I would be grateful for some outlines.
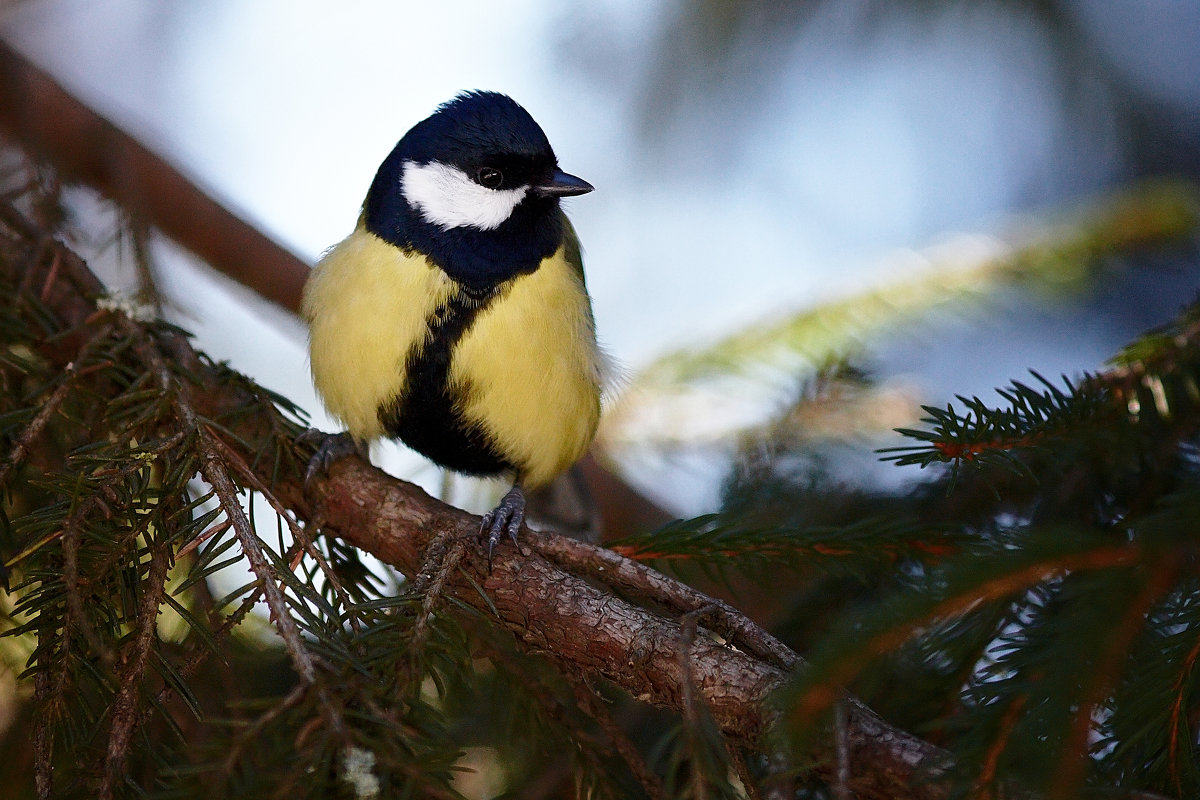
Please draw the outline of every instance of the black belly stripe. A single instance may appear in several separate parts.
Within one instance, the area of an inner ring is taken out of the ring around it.
[[[460,398],[450,391],[449,378],[452,352],[479,314],[504,291],[497,288],[481,294],[459,291],[444,305],[435,310],[428,322],[429,333],[424,347],[411,349],[405,361],[406,389],[402,396],[378,409],[378,417],[387,433],[444,467],[463,473],[479,475],[493,475],[516,469],[497,449],[481,427],[466,420],[461,413]],[[460,387],[458,392],[469,391],[469,387]]]

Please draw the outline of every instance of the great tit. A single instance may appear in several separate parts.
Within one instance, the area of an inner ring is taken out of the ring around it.
[[[346,434],[326,441],[314,462],[324,463],[381,437],[395,438],[446,468],[471,475],[513,475],[513,487],[483,521],[490,553],[505,532],[515,541],[526,511],[523,490],[545,486],[580,459],[592,440],[599,420],[602,364],[576,234],[560,206],[560,199],[593,191],[590,183],[561,171],[545,133],[526,110],[504,94],[474,91],[460,94],[410,129],[382,162],[368,192],[354,231],[324,254],[306,282],[301,312],[310,326],[310,363],[314,383],[327,409],[347,427]]]

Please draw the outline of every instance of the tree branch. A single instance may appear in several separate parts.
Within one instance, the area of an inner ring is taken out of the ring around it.
[[[687,681],[724,734],[740,744],[759,747],[775,716],[767,697],[787,678],[785,668],[800,662],[794,654],[732,608],[603,548],[566,542],[552,535],[526,532],[519,548],[501,547],[489,574],[486,553],[477,536],[480,519],[433,499],[417,487],[395,479],[356,458],[343,459],[306,489],[301,474],[272,474],[278,466],[252,456],[269,445],[275,433],[271,421],[254,414],[232,413],[261,403],[261,399],[220,379],[220,371],[198,356],[182,335],[156,331],[155,344],[165,358],[176,359],[196,383],[188,387],[195,416],[221,421],[235,437],[222,443],[241,455],[278,499],[303,520],[322,519],[325,534],[338,536],[412,576],[421,571],[424,555],[434,538],[464,542],[457,568],[446,572],[442,593],[474,608],[511,633],[527,650],[547,655],[572,675],[607,680],[640,700],[683,713]],[[849,758],[849,787],[859,798],[945,798],[949,787],[928,779],[941,773],[948,758],[942,750],[890,726],[858,701],[846,700],[845,748]],[[58,245],[56,276],[46,283],[45,302],[70,330],[42,348],[42,355],[65,367],[87,335],[101,287],[74,254]],[[687,638],[679,618],[710,605],[716,609],[696,618],[707,626],[698,629],[685,663],[679,658],[679,645]],[[837,761],[833,741],[824,741],[809,755],[820,775],[833,779]],[[658,613],[617,597],[610,589],[636,589],[631,594],[655,600],[667,612]],[[35,243],[10,225],[6,237]],[[5,269],[17,269],[20,259],[3,259]],[[34,286],[49,276],[32,275]],[[32,269],[48,269],[43,258]]]

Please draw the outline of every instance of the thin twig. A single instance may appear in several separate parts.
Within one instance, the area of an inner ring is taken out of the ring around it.
[[[246,485],[265,499],[278,516],[285,521],[295,541],[299,542],[305,552],[313,558],[350,615],[349,620],[352,627],[357,631],[361,630],[361,625],[357,614],[351,614],[353,604],[336,573],[315,545],[307,532],[237,453],[225,443],[209,425],[204,425],[210,441],[226,463],[233,467]]]
[[[867,638],[854,649],[843,655],[831,666],[825,679],[800,693],[789,712],[797,718],[811,719],[845,696],[842,686],[846,685],[869,659],[895,650],[932,621],[951,619],[967,613],[987,602],[997,600],[1033,585],[1044,582],[1067,572],[1110,568],[1135,564],[1142,558],[1141,549],[1137,544],[1119,544],[1045,559],[992,579],[943,600],[921,617],[890,628],[880,634]]]
[[[53,776],[52,767],[54,743],[54,732],[52,728],[57,719],[58,701],[52,698],[50,675],[51,666],[49,656],[51,649],[49,639],[55,634],[48,626],[38,627],[38,642],[39,664],[34,676],[35,696],[38,712],[35,716],[32,740],[34,756],[34,771],[35,789],[39,800],[49,800],[53,791]],[[44,658],[47,663],[40,663]]]
[[[843,699],[835,703],[834,714],[835,756],[836,757],[835,772],[832,788],[835,800],[854,800],[849,784],[851,775],[851,757],[847,717],[847,711]]]
[[[561,672],[572,686],[579,705],[600,727],[635,777],[652,800],[665,800],[667,794],[659,776],[653,772],[645,762],[637,748],[612,717],[597,691],[591,684],[586,675],[580,675],[569,669]]]
[[[21,463],[28,454],[32,444],[39,436],[51,418],[58,410],[71,388],[75,370],[75,363],[73,362],[67,366],[64,379],[50,396],[43,404],[38,412],[22,432],[0,469],[0,484],[3,484],[12,470]]]
[[[1023,693],[1016,696],[1008,705],[998,724],[996,733],[982,758],[980,772],[973,784],[971,796],[974,800],[992,800],[996,797],[995,784],[999,760],[1006,747],[1023,708],[1028,699],[1028,695]]]
[[[11,568],[64,534],[65,527],[48,533],[26,547],[3,563],[3,569]],[[118,466],[94,471],[90,474],[94,478],[111,478],[111,484],[133,473],[144,470],[146,465],[139,459],[131,459]],[[181,431],[173,435],[164,439],[154,446],[138,447],[140,453],[159,455],[182,441],[184,437]],[[110,516],[111,512],[98,494],[94,494],[82,501],[76,514],[81,518],[86,514],[79,509],[86,509],[86,513],[90,513],[95,507]],[[118,549],[105,561],[93,566],[93,573],[103,574],[115,563],[124,559],[124,554]],[[138,529],[131,530],[127,537],[138,534],[145,526],[144,522]],[[103,491],[111,491],[110,484],[104,484]]]
[[[569,738],[576,746],[574,750],[575,755],[592,763],[598,771],[602,770],[599,760],[600,739],[579,723],[568,704],[564,702],[556,690],[537,679],[536,670],[531,670],[517,659],[511,653],[494,642],[485,639],[481,644],[481,649],[497,669],[503,668],[507,676],[521,687],[533,702],[540,706],[544,715],[567,728]],[[562,664],[557,672],[571,684],[574,680],[569,665]],[[548,796],[548,791],[532,791],[530,795],[535,797]],[[543,654],[552,661],[557,661],[555,653],[547,651]],[[543,771],[549,771],[554,764],[546,764]],[[635,752],[631,755],[636,761],[639,757]],[[594,721],[601,722],[598,718],[589,715]],[[557,777],[550,784],[557,782]]]
[[[795,670],[803,662],[798,655],[739,611],[726,603],[669,578],[645,565],[602,547],[561,536],[531,531],[525,541],[542,555],[561,567],[578,575],[593,578],[629,597],[660,604],[676,612],[688,613],[703,608],[710,616],[710,626],[739,648],[787,671]]]
[[[305,684],[317,684],[316,666],[302,640],[296,623],[288,609],[286,600],[277,585],[258,538],[237,496],[237,491],[210,439],[201,428],[195,427],[200,432],[201,474],[212,487],[232,525],[254,574],[259,578],[271,617],[284,642],[293,666]],[[346,738],[346,727],[339,711],[323,686],[315,685],[326,720],[342,739]],[[181,397],[177,404],[181,410],[187,408]],[[196,420],[189,407],[190,422],[194,424]]]
[[[128,756],[128,747],[138,716],[137,710],[140,685],[148,663],[152,644],[157,635],[156,619],[163,599],[170,560],[167,548],[161,544],[151,548],[148,573],[139,608],[135,638],[130,647],[131,652],[125,660],[127,667],[121,679],[120,687],[114,700],[111,713],[112,721],[106,757],[105,774],[99,790],[100,800],[109,800],[113,795],[114,784],[125,778],[125,766]]]
[[[80,507],[86,509],[86,513],[80,513],[76,515],[80,521],[94,510],[98,510],[107,519],[111,519],[113,512],[105,503],[101,495],[112,500],[113,486],[133,473],[145,470],[147,465],[139,459],[131,459],[119,467],[108,471],[94,471],[92,477],[104,477],[110,479],[101,485],[96,492],[82,502]],[[108,575],[117,565],[126,563],[129,554],[120,548],[113,548],[111,553],[102,561],[90,564],[89,570],[92,575]],[[120,544],[132,541],[147,533],[154,518],[150,515],[138,515],[138,522],[136,526],[126,528],[121,535]],[[81,585],[86,585],[89,580],[85,577],[81,579]],[[65,532],[65,528],[57,533],[61,535]]]
[[[741,750],[731,741],[726,738],[725,743],[726,751],[742,784],[748,800],[762,800],[762,796]]]
[[[301,702],[311,687],[311,684],[299,683],[293,689],[282,701],[265,711],[240,733],[231,743],[222,765],[221,775],[228,778],[233,771],[246,747],[252,743],[258,744],[257,736],[265,727]],[[210,797],[226,797],[225,791],[228,787],[223,784],[214,782],[210,788]]]
[[[176,558],[181,559],[189,555],[205,542],[214,536],[226,532],[231,526],[231,522],[227,519],[213,525],[192,539],[177,551]]]
[[[261,583],[256,581],[257,587],[254,591],[244,597],[241,603],[233,613],[223,618],[221,624],[211,630],[211,635],[214,640],[219,640],[240,624],[262,597]],[[188,678],[211,656],[213,651],[208,649],[200,649],[175,670],[181,678]],[[165,684],[156,696],[156,705],[163,705],[175,696],[175,688],[170,684]],[[150,713],[149,708],[143,715],[142,721],[149,719]],[[210,611],[213,616],[220,615]],[[212,597],[206,592],[206,596]]]
[[[112,325],[105,325],[93,335],[77,353],[74,360],[65,367],[59,385],[43,403],[37,413],[21,433],[0,470],[0,485],[3,485],[11,471],[22,463],[30,451],[33,443],[39,437],[50,420],[62,405],[79,374],[79,365],[87,360],[100,343],[108,338],[112,331]]]
[[[316,671],[314,663],[303,643],[298,628],[288,609],[286,600],[278,587],[257,535],[254,531],[239,499],[237,489],[224,468],[219,456],[208,441],[202,437],[200,445],[201,453],[201,474],[213,489],[234,530],[252,571],[261,583],[271,617],[284,642],[294,666],[304,683],[316,682]]]
[[[83,518],[94,504],[84,501],[74,511],[64,526],[62,535],[63,577],[67,614],[63,635],[64,641],[69,639],[73,630],[77,630],[82,633],[92,651],[106,664],[112,665],[114,657],[110,649],[96,634],[87,620],[79,590],[82,583],[79,572],[78,559]]]
[[[56,249],[48,271],[44,280],[42,289],[39,295],[39,299],[43,302],[47,301],[52,287],[57,278],[62,259],[61,253]]]
[[[419,575],[415,591],[424,591],[422,607],[413,628],[412,648],[415,653],[422,648],[429,633],[429,619],[441,596],[448,576],[457,566],[465,551],[465,541],[460,538],[455,538],[447,544],[445,536],[439,536],[430,544],[426,567]]]
[[[686,613],[680,619],[679,663],[681,672],[680,685],[682,710],[686,725],[686,736],[694,755],[691,772],[692,794],[698,800],[707,800],[708,790],[702,767],[703,759],[699,754],[702,724],[704,711],[696,696],[695,685],[695,677],[690,652],[696,638],[699,619],[716,609],[710,606],[705,606]]]
[[[1134,640],[1147,624],[1147,616],[1152,606],[1174,587],[1179,565],[1170,557],[1160,560],[1149,574],[1145,584],[1113,630],[1107,633],[1105,649],[1093,660],[1083,692],[1074,711],[1069,730],[1062,747],[1062,754],[1046,797],[1055,800],[1076,797],[1083,782],[1090,762],[1088,749],[1096,711],[1120,680],[1123,665],[1131,650]]]

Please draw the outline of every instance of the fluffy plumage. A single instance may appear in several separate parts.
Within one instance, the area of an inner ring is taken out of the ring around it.
[[[513,473],[518,485],[533,488],[547,484],[582,456],[593,438],[599,415],[601,365],[577,239],[559,204],[559,197],[591,191],[591,185],[561,172],[545,134],[522,107],[503,95],[477,92],[461,95],[410,129],[380,166],[354,232],[324,255],[306,285],[302,312],[310,326],[310,359],[314,382],[327,408],[360,443],[386,436],[398,438],[445,467],[472,474]],[[524,511],[507,497],[498,523],[514,537]]]

